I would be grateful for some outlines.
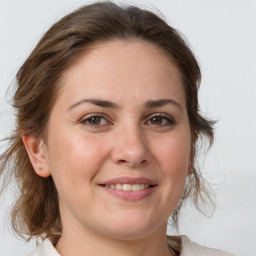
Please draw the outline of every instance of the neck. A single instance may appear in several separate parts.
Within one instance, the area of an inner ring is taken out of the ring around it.
[[[63,234],[56,246],[56,250],[63,256],[82,256],[87,255],[94,256],[98,255],[105,256],[111,255],[112,256],[131,256],[129,255],[138,256],[153,256],[157,255],[166,256],[174,256],[175,254],[169,250],[167,243],[166,231],[166,227],[164,226],[152,234],[142,238],[127,240],[118,239],[111,237],[103,235],[98,234],[87,230],[83,230],[69,229],[67,233],[64,226],[63,229]]]

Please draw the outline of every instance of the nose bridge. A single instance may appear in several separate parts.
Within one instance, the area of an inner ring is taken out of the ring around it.
[[[119,126],[115,134],[114,141],[114,146],[112,150],[112,158],[115,163],[121,164],[125,164],[129,166],[133,166],[134,167],[139,165],[144,164],[149,161],[150,153],[145,135],[141,126],[135,122],[127,122]]]

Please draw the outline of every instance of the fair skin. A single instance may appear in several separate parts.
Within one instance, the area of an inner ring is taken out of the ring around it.
[[[138,40],[128,41],[115,40],[96,44],[69,68],[62,77],[58,96],[51,112],[44,139],[38,139],[28,136],[22,136],[36,173],[43,177],[52,176],[58,191],[61,218],[63,227],[63,234],[55,248],[62,256],[103,255],[133,255],[137,256],[174,255],[168,248],[166,238],[167,219],[175,208],[182,194],[189,168],[190,156],[191,135],[186,106],[185,94],[180,72],[176,66],[162,50],[149,43]]]

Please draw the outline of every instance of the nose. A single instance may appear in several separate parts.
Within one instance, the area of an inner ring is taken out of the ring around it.
[[[143,133],[138,128],[129,128],[123,129],[119,129],[119,130],[113,139],[114,140],[113,145],[114,145],[111,154],[111,158],[114,163],[121,165],[126,165],[130,167],[136,167],[147,164],[151,158],[150,150],[146,139]]]

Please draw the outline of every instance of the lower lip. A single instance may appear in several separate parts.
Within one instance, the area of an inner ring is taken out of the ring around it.
[[[128,200],[133,201],[140,200],[152,194],[153,192],[156,188],[156,186],[141,190],[137,191],[128,191],[118,190],[110,188],[104,187],[102,186],[103,189],[107,192],[114,196],[115,196],[124,200]]]

